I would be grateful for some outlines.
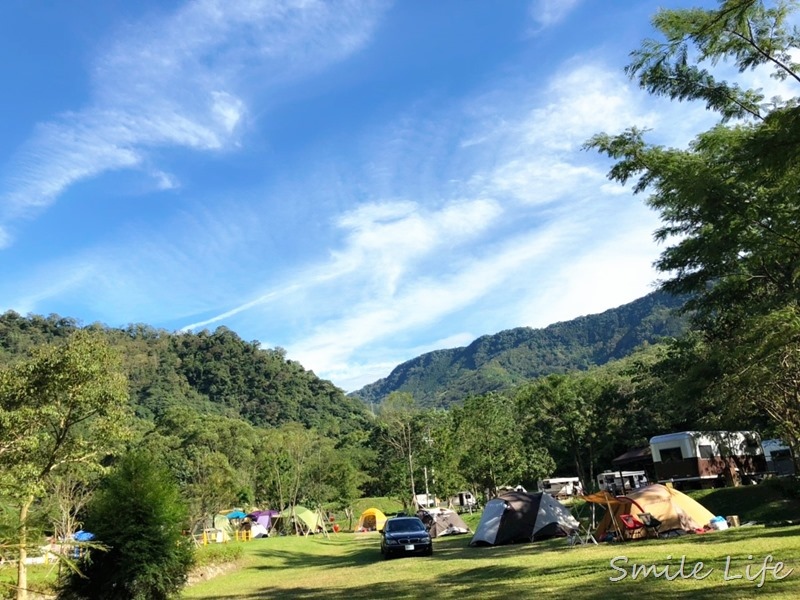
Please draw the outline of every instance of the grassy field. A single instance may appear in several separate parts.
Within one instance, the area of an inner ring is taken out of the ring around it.
[[[280,537],[247,542],[237,570],[195,585],[185,590],[184,599],[346,598],[351,600],[381,598],[565,598],[640,598],[644,592],[670,598],[800,598],[800,527],[767,528],[758,526],[672,539],[570,547],[564,539],[492,548],[469,548],[470,535],[437,539],[433,558],[380,559],[378,534],[341,533],[330,537]],[[671,581],[653,574],[632,576],[632,564],[651,565],[662,572],[668,566]],[[774,571],[776,561],[784,562],[783,570]],[[775,561],[762,568],[770,555]],[[684,577],[680,576],[681,557]]]
[[[644,592],[671,598],[800,598],[800,527],[766,527],[759,525],[705,535],[690,535],[675,539],[570,547],[563,539],[495,548],[469,548],[470,535],[436,539],[434,557],[381,561],[378,533],[339,533],[326,537],[276,537],[243,543],[205,547],[198,557],[204,565],[240,557],[221,574],[187,587],[183,599],[334,598],[362,599],[386,596],[394,598],[498,598],[507,596],[545,598],[638,598]],[[774,522],[800,519],[800,501],[796,488],[778,482],[768,485],[690,492],[716,515],[738,514],[742,521]],[[55,578],[56,566],[31,566],[30,575],[32,588],[48,592]],[[15,576],[12,565],[0,566],[0,598],[10,597]],[[375,505],[391,515],[400,509],[400,504],[387,499],[363,499],[356,511]],[[679,577],[671,581],[653,574],[632,576],[632,564],[649,566]],[[769,556],[785,564],[783,571],[762,570],[763,563]],[[688,576],[700,560],[705,564],[696,574],[708,574],[703,580]],[[462,515],[473,531],[481,514]],[[586,508],[579,504],[573,508],[585,517]],[[684,556],[684,579],[677,573]]]

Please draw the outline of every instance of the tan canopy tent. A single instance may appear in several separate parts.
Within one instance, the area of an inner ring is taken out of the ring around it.
[[[431,508],[429,509],[422,509],[417,512],[417,516],[422,520],[429,532],[432,538],[443,536],[468,533],[470,529],[463,520],[455,511],[444,508]]]
[[[367,508],[360,516],[355,531],[379,531],[383,529],[387,518],[383,512],[376,508]]]
[[[699,503],[678,490],[659,484],[655,484],[629,492],[626,496],[614,496],[605,490],[583,497],[586,501],[596,503],[607,509],[597,528],[595,535],[599,540],[609,532],[617,532],[621,534],[621,521],[625,515],[637,516],[646,513],[660,521],[659,533],[678,530],[687,531],[698,530],[709,524],[714,515]],[[643,529],[642,536],[646,533]]]

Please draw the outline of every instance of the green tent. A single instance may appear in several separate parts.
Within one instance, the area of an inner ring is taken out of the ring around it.
[[[306,534],[310,533],[314,533],[325,530],[325,522],[320,514],[302,506],[299,505],[285,509],[275,520],[275,529]]]

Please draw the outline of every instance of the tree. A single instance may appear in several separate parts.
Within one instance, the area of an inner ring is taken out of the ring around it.
[[[517,396],[518,410],[529,437],[540,437],[547,446],[567,453],[575,470],[585,489],[589,489],[594,479],[594,469],[597,446],[602,436],[601,414],[597,411],[603,385],[592,375],[583,374],[579,376],[559,375],[550,375],[522,388]]]
[[[525,453],[521,432],[516,419],[513,400],[505,396],[497,394],[490,394],[486,396],[468,398],[462,406],[453,409],[453,419],[456,435],[461,444],[460,468],[465,477],[481,490],[487,490],[490,497],[494,496],[499,486],[516,484],[529,476],[531,470],[537,470],[541,465],[530,459],[537,458],[550,461],[548,466],[552,466],[552,460],[547,456],[531,457]]]
[[[260,467],[260,475],[257,490],[257,498],[268,505],[282,508],[293,507],[302,501],[307,501],[317,508],[324,502],[335,500],[337,493],[337,487],[333,480],[336,472],[349,476],[353,474],[341,471],[333,440],[323,437],[315,429],[308,429],[299,423],[286,423],[279,428],[265,432],[257,460]]]
[[[63,583],[58,597],[63,600],[164,600],[176,597],[184,585],[193,560],[192,539],[181,534],[187,523],[187,511],[176,483],[167,469],[153,456],[146,453],[135,453],[126,456],[106,480],[90,503],[87,513],[86,527],[105,548],[91,548],[79,562],[79,570],[70,574]]]
[[[716,10],[661,10],[652,21],[664,40],[647,40],[634,53],[626,70],[648,92],[681,100],[698,100],[720,114],[722,123],[696,137],[687,149],[666,148],[645,142],[643,131],[633,128],[619,135],[599,134],[586,144],[616,160],[608,176],[623,183],[636,178],[635,192],[650,192],[647,203],[659,212],[664,225],[655,232],[657,240],[673,243],[662,252],[656,267],[668,276],[662,287],[669,292],[692,295],[687,307],[701,337],[698,356],[708,368],[693,369],[690,375],[716,373],[698,386],[710,404],[733,415],[754,411],[769,414],[778,432],[797,448],[800,437],[800,407],[794,382],[799,380],[800,329],[796,325],[800,263],[800,200],[796,194],[800,177],[800,111],[796,97],[766,99],[760,91],[717,79],[712,72],[718,61],[733,64],[742,72],[768,66],[776,78],[795,85],[800,83],[800,66],[790,58],[800,45],[799,33],[786,22],[796,3],[779,1],[767,6],[760,0],[724,0]]]
[[[19,554],[17,598],[27,598],[27,573],[25,565],[29,541],[30,512],[35,502],[46,494],[48,483],[53,475],[72,465],[79,464],[88,469],[100,469],[102,461],[126,433],[127,385],[118,357],[101,337],[91,332],[79,330],[69,336],[63,344],[36,347],[28,360],[14,363],[0,370],[0,495],[17,508],[19,526],[16,542]]]
[[[47,496],[44,504],[49,507],[49,518],[54,540],[65,540],[70,539],[74,533],[82,528],[82,519],[85,508],[92,496],[96,487],[99,474],[76,467],[53,476],[48,486]],[[60,562],[59,567],[59,573],[62,566]]]
[[[382,439],[388,447],[392,449],[396,457],[400,458],[405,462],[407,469],[406,473],[412,501],[416,503],[416,489],[414,476],[415,468],[414,459],[418,444],[418,438],[414,426],[414,422],[419,410],[411,394],[404,392],[392,392],[381,405],[379,416],[382,427]],[[404,506],[409,503],[404,493],[402,499]]]
[[[452,413],[439,409],[429,409],[422,412],[420,422],[423,433],[422,444],[420,445],[419,462],[428,469],[428,473],[433,494],[441,499],[449,499],[458,492],[469,487],[467,481],[461,472],[459,464],[461,457],[461,445],[455,430]]]
[[[207,528],[213,525],[213,516],[220,510],[242,500],[253,499],[255,492],[256,471],[254,447],[258,445],[258,434],[253,427],[244,421],[223,416],[204,414],[184,405],[167,408],[155,421],[155,428],[148,431],[143,440],[143,445],[161,456],[174,475],[184,497],[188,501],[193,528],[205,523]]]

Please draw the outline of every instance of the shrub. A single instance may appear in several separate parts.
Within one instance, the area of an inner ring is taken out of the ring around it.
[[[58,597],[66,600],[165,600],[176,597],[185,584],[187,575],[193,561],[192,541],[181,534],[186,518],[186,508],[180,497],[177,486],[166,470],[147,454],[137,453],[126,456],[101,488],[89,506],[85,523],[86,530],[91,531],[104,549],[91,549],[78,563],[79,573],[70,573],[62,584]]]

